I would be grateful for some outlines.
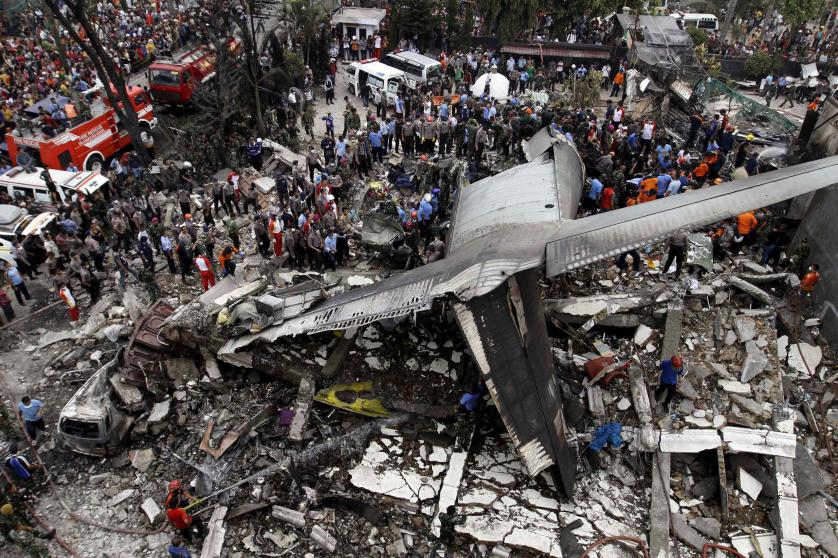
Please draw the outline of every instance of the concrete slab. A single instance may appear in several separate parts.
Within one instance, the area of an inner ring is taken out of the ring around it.
[[[214,511],[208,523],[208,530],[201,551],[200,558],[220,558],[224,543],[226,533],[225,518],[228,508],[224,506],[219,505]]]
[[[750,474],[744,469],[740,467],[737,472],[738,473],[737,480],[739,488],[753,500],[757,499],[762,491],[763,487],[762,483]]]
[[[297,396],[294,407],[294,416],[289,427],[289,439],[296,442],[302,441],[309,414],[316,388],[315,382],[309,378],[301,379]]]
[[[652,489],[650,511],[650,523],[651,529],[649,537],[650,557],[668,556],[670,539],[669,526],[669,516],[670,454],[661,452],[656,452],[653,459],[652,470]]]
[[[702,536],[699,532],[688,524],[684,515],[680,513],[671,513],[673,531],[676,537],[697,551],[701,551],[708,540]]]

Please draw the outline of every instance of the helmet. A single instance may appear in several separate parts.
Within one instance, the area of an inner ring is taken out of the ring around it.
[[[749,133],[746,137],[745,139],[750,142],[754,140],[755,138],[755,136],[754,135]]]
[[[411,217],[413,218],[417,218],[417,214],[418,215],[416,210],[412,210],[411,213]]]
[[[0,507],[0,514],[7,517],[12,515],[14,510],[12,504],[8,503],[5,504],[1,506]]]
[[[172,491],[177,489],[181,487],[181,481],[179,480],[173,480],[169,482],[168,487],[169,491]]]
[[[184,215],[184,218],[187,220],[191,220],[192,216],[190,213],[188,213]]]
[[[671,362],[674,367],[679,368],[682,366],[683,362],[682,358],[680,355],[676,355],[671,358]]]
[[[432,200],[432,196],[430,193],[426,193],[424,196],[424,200],[429,202]]]
[[[713,183],[716,185],[721,184],[723,181],[723,179],[721,178],[716,178]]]

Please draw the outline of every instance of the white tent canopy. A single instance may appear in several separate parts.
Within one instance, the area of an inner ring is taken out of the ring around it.
[[[503,75],[496,73],[489,73],[479,76],[471,88],[471,91],[474,96],[481,96],[485,91],[487,80],[489,81],[489,95],[493,98],[499,100],[506,99],[509,95],[509,80]]]

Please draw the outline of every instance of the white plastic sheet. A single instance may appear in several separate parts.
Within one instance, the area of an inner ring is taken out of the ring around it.
[[[500,100],[506,99],[509,95],[509,80],[503,75],[495,73],[490,73],[479,76],[471,88],[472,94],[476,96],[482,95],[485,90],[487,81],[489,81],[489,94],[492,98]]]

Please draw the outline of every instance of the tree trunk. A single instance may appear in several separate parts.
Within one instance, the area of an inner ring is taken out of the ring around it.
[[[72,76],[72,69],[68,59],[61,35],[57,27],[55,19],[50,9],[47,9],[44,14],[47,25],[55,41],[57,50],[61,64],[68,76]],[[70,95],[77,114],[81,114],[81,104],[80,106],[78,91],[71,87],[70,90]]]
[[[87,55],[93,64],[104,86],[105,92],[117,116],[120,120],[131,138],[132,144],[142,164],[147,166],[151,161],[149,154],[141,140],[139,119],[128,95],[126,84],[122,76],[115,66],[114,61],[104,48],[98,35],[87,17],[83,3],[78,0],[73,1],[65,0],[64,4],[67,6],[75,21],[79,24],[86,34],[86,40],[82,38],[76,30],[72,22],[58,7],[56,0],[45,0],[46,5],[55,17],[68,32],[72,38]],[[116,96],[112,90],[111,84],[116,91]]]

